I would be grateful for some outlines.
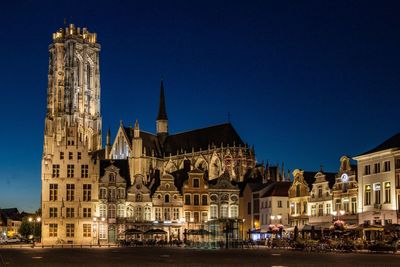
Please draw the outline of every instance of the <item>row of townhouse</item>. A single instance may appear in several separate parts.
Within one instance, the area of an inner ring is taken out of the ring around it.
[[[97,244],[114,243],[126,238],[126,231],[132,228],[143,233],[132,238],[143,239],[146,231],[153,229],[159,229],[165,231],[164,240],[180,240],[189,239],[188,233],[193,230],[210,229],[210,225],[214,222],[214,228],[224,223],[224,220],[238,220],[239,212],[239,186],[231,182],[230,175],[226,172],[216,179],[209,181],[204,177],[204,172],[198,169],[184,170],[173,175],[166,173],[157,178],[149,185],[145,185],[145,178],[140,174],[135,174],[132,185],[130,182],[130,174],[128,160],[100,160],[100,176],[98,186],[98,192],[85,191],[87,195],[91,195],[90,200],[94,208],[87,208],[84,201],[75,208],[75,201],[83,191],[76,194],[75,189],[66,187],[69,197],[62,201],[62,206],[52,205],[49,200],[48,212],[55,228],[46,237],[48,243],[68,243]],[[82,225],[82,229],[77,229],[79,220],[85,220],[85,218],[91,218]],[[58,190],[53,190],[53,199],[57,199]],[[153,238],[152,235],[145,238]],[[85,199],[83,194],[81,199]]]
[[[346,156],[341,156],[339,169],[337,173],[325,172],[321,170],[317,172],[308,172],[298,169],[292,171],[293,179],[285,193],[283,189],[277,193],[272,189],[286,187],[288,182],[276,180],[267,180],[262,183],[248,183],[244,189],[241,198],[241,215],[245,220],[245,229],[248,234],[263,232],[278,222],[286,227],[298,226],[300,229],[306,225],[328,227],[336,220],[342,220],[345,224],[352,225],[364,224],[377,225],[395,224],[400,223],[400,134],[397,134],[376,147],[360,155],[353,157],[357,164],[351,164],[351,159]]]

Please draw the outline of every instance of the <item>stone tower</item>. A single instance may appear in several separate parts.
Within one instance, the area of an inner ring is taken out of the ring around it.
[[[97,204],[99,161],[96,153],[102,148],[102,124],[100,110],[100,87],[99,58],[100,46],[96,41],[96,34],[89,32],[86,28],[80,29],[71,24],[67,28],[59,30],[53,34],[53,41],[49,47],[49,68],[48,75],[47,108],[45,123],[42,168],[42,215],[43,219],[42,232],[42,241],[46,244],[52,244],[60,242],[79,244],[92,244],[96,234],[92,218],[96,216]]]
[[[102,147],[101,138],[100,93],[100,83],[99,60],[100,45],[96,41],[96,33],[89,33],[86,28],[80,29],[72,24],[65,29],[61,29],[53,34],[53,42],[49,47],[49,68],[48,77],[47,110],[45,128],[45,145],[44,150],[45,154],[52,153],[52,149],[51,145],[53,141],[59,146],[64,137],[68,137],[67,129],[70,127],[77,127],[77,136],[85,145],[91,151],[98,150]]]

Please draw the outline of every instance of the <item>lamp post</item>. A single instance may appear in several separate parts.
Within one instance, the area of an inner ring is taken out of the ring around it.
[[[337,211],[332,211],[332,214],[335,218],[337,215],[337,220],[340,220],[340,214],[342,217],[345,213],[345,212],[344,210],[341,210]]]
[[[37,223],[41,222],[41,217],[37,217],[35,218],[29,217],[28,220],[31,223],[33,223],[33,243],[35,243],[36,227],[36,222],[39,222]]]

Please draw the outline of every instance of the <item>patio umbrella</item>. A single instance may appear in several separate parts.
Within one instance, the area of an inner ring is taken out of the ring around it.
[[[146,235],[162,234],[166,234],[167,232],[161,229],[149,229],[151,230],[147,230],[147,231],[143,233]]]
[[[125,231],[125,235],[141,234],[143,234],[143,231],[142,231],[138,229],[128,229]]]

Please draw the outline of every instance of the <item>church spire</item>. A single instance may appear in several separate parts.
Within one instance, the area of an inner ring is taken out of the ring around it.
[[[160,91],[159,111],[158,113],[157,120],[168,120],[166,110],[165,100],[164,91],[164,85],[163,80],[161,80]]]
[[[164,91],[164,85],[163,80],[161,80],[160,91],[159,111],[158,114],[156,122],[156,129],[157,135],[161,135],[166,136],[168,133],[168,120],[166,110],[165,100]],[[161,139],[162,143],[164,142]]]

